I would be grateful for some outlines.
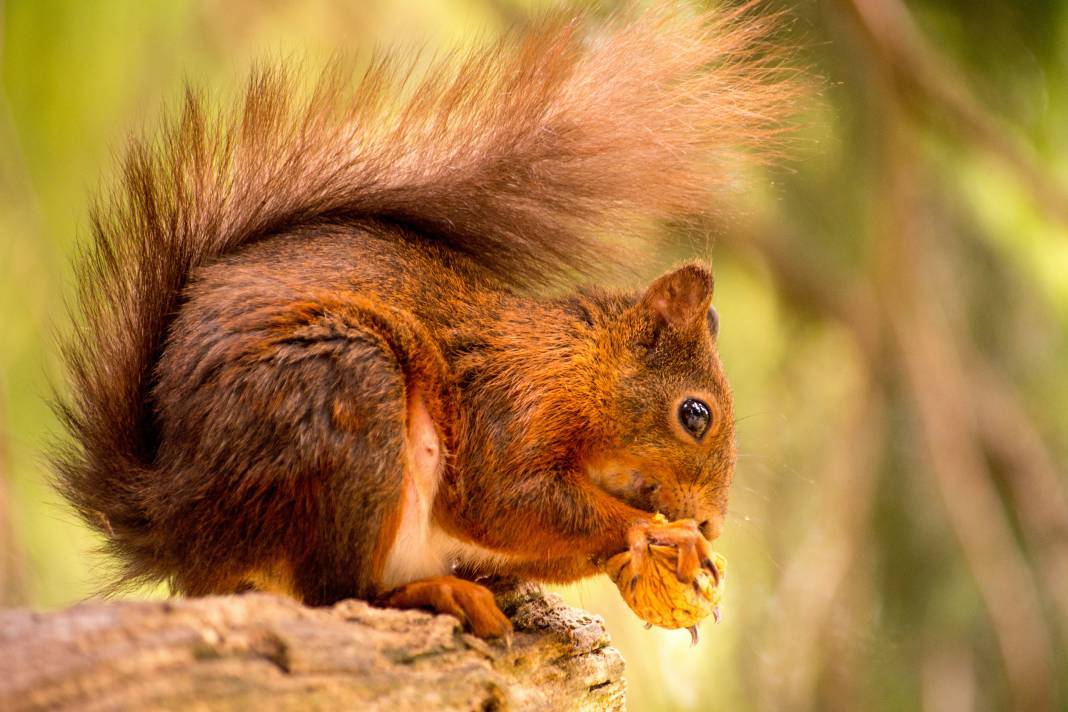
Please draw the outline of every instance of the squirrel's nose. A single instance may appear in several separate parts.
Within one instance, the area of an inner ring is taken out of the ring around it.
[[[721,513],[717,513],[699,522],[699,527],[704,537],[710,541],[714,541],[721,535],[724,524],[725,516]]]

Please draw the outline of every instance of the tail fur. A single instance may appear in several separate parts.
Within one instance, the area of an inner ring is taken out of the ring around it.
[[[64,347],[73,390],[58,406],[73,443],[56,457],[58,487],[92,526],[101,531],[129,577],[144,571],[135,564],[152,556],[151,524],[143,512],[158,440],[149,396],[161,345],[192,269],[254,241],[315,223],[381,219],[401,223],[432,240],[470,256],[520,287],[560,281],[575,274],[595,272],[613,253],[596,235],[620,232],[651,220],[674,219],[705,211],[739,156],[759,160],[773,151],[797,92],[789,71],[780,67],[770,39],[771,18],[754,19],[751,8],[698,15],[662,6],[596,27],[561,16],[462,56],[431,63],[390,58],[373,61],[356,81],[335,67],[303,95],[284,69],[259,70],[250,81],[242,106],[231,113],[213,114],[189,91],[176,121],[155,141],[135,141],[129,149],[119,187],[93,210],[91,251],[81,263],[78,330]]]

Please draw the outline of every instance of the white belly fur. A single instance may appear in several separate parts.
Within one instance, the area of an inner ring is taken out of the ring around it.
[[[387,554],[381,584],[387,589],[428,577],[450,575],[459,564],[475,565],[489,573],[496,571],[505,563],[514,560],[512,556],[458,540],[445,532],[432,521],[432,510],[441,474],[443,457],[436,429],[421,397],[417,390],[410,398],[407,440],[407,469],[402,496],[402,510],[395,538]]]
[[[459,564],[475,566],[486,573],[493,573],[515,559],[510,555],[498,552],[454,538],[428,520],[418,520],[414,517],[409,517],[410,511],[406,508],[397,536],[388,555],[383,575],[383,586],[388,589],[414,581],[435,576],[452,575]]]

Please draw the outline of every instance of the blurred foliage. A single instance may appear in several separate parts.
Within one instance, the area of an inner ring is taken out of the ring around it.
[[[802,112],[792,159],[748,187],[735,212],[707,229],[715,235],[716,301],[724,323],[719,345],[735,388],[741,451],[727,534],[716,544],[732,562],[723,624],[707,627],[696,650],[685,632],[644,631],[607,581],[589,581],[563,591],[571,601],[604,614],[629,663],[630,703],[634,710],[929,709],[1035,708],[1068,703],[1068,509],[1065,504],[1068,396],[1068,7],[1065,3],[861,0],[783,3],[791,17],[782,41],[798,46],[796,61],[821,77],[822,90]],[[86,200],[130,133],[154,126],[187,77],[222,94],[239,85],[249,64],[264,57],[306,57],[310,66],[335,52],[420,37],[435,46],[465,41],[531,15],[535,6],[514,0],[362,0],[186,2],[16,0],[2,5],[0,122],[0,602],[48,607],[72,603],[93,591],[93,540],[49,490],[42,452],[57,429],[47,403],[50,384],[63,384],[53,332],[67,328],[63,299],[72,292],[71,260],[85,237]],[[691,253],[679,248],[663,265]]]

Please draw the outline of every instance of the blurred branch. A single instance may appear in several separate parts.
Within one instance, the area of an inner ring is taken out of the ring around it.
[[[825,660],[821,645],[829,627],[843,587],[863,545],[876,489],[878,466],[883,441],[882,400],[865,369],[855,391],[839,440],[834,447],[820,487],[820,497],[811,526],[785,569],[775,596],[775,609],[780,622],[772,628],[780,637],[767,643],[761,691],[766,697],[762,705],[766,709],[815,709],[819,707],[815,698],[818,677]]]
[[[991,481],[968,419],[974,415],[970,384],[966,381],[955,347],[945,337],[945,324],[931,317],[931,305],[906,309],[898,305],[891,319],[906,376],[919,417],[919,423],[929,459],[946,510],[992,620],[1015,699],[1021,709],[1036,710],[1053,708],[1053,682],[1050,666],[1050,644],[1043,620],[1041,607],[1029,567],[1017,548],[998,493]]]
[[[961,365],[968,364],[966,380],[972,387],[977,422],[968,424],[974,436],[979,436],[993,455],[1011,469],[1008,480],[1024,535],[1039,561],[1038,574],[1055,605],[1064,636],[1068,640],[1068,500],[1065,496],[1060,472],[1012,385],[982,360],[972,347]],[[770,272],[778,290],[793,306],[836,321],[851,331],[874,370],[882,361],[878,354],[882,316],[877,313],[875,298],[862,284],[847,287],[848,279],[826,268],[829,261],[813,254],[811,249],[799,250],[792,247],[796,240],[781,236],[765,226],[750,225],[747,229],[729,232],[721,237],[721,243],[736,250],[758,254]],[[1013,538],[1006,522],[1003,535]],[[978,570],[976,578],[988,575],[985,570]],[[965,349],[963,340],[958,340],[957,349]],[[999,512],[998,518],[1004,521],[1004,514]]]
[[[935,712],[972,712],[977,709],[975,667],[972,652],[964,645],[947,644],[943,641],[932,641],[923,655],[921,666],[921,674],[923,709]]]
[[[1018,511],[1020,526],[1039,562],[1038,572],[1056,607],[1064,639],[1068,642],[1068,501],[1062,487],[1062,475],[1038,432],[1009,383],[986,363],[975,371],[979,432],[993,456],[1007,468],[1007,479]]]
[[[838,322],[851,331],[866,359],[873,367],[879,363],[878,354],[881,338],[875,299],[869,288],[827,267],[828,260],[814,258],[814,250],[809,246],[803,251],[793,247],[802,240],[794,239],[765,224],[750,223],[725,232],[717,238],[719,243],[739,252],[758,255],[769,270],[779,292],[794,306]]]
[[[962,131],[976,144],[1002,161],[1023,184],[1041,209],[1052,218],[1068,228],[1068,188],[1057,181],[1040,165],[1032,150],[1014,138],[1001,121],[993,117],[970,92],[964,78],[926,42],[903,3],[898,0],[839,0],[859,21],[865,37],[899,84],[910,89],[914,95],[931,105],[926,107],[920,101],[917,108],[933,108],[939,118],[950,117],[955,130]]]
[[[937,297],[930,295],[918,310],[905,311],[898,297],[909,292],[891,286],[885,310],[893,320],[900,359],[905,365],[943,497],[992,617],[1017,695],[1038,695],[1041,705],[1050,706],[1049,638],[1043,627],[1040,608],[1027,563],[1016,549],[1000,498],[995,490],[975,439],[980,436],[995,455],[1013,467],[1010,482],[1020,513],[1024,533],[1040,560],[1039,575],[1056,604],[1068,637],[1068,508],[1055,464],[1010,384],[987,366],[964,370],[978,360],[955,358],[962,345],[949,342],[952,332],[947,324],[936,330],[923,313],[937,307]],[[792,249],[790,240],[754,227],[720,239],[732,249],[751,249],[762,257],[779,290],[792,305],[839,322],[852,332],[872,368],[879,367],[878,348],[886,315],[877,311],[875,298],[863,286],[835,287],[847,283],[841,275],[830,273],[812,252]],[[783,618],[791,636],[812,637],[811,629],[796,630],[803,617],[796,611]],[[904,279],[915,270],[916,254],[911,261],[891,269]],[[809,670],[802,670],[801,679],[789,683],[803,689]],[[793,698],[782,694],[775,702]],[[804,543],[799,552],[815,546]],[[976,412],[977,423],[967,416]],[[948,444],[942,435],[948,427]],[[931,358],[931,347],[940,352]],[[789,600],[780,589],[780,600]]]
[[[1039,557],[1042,580],[1056,602],[1063,622],[1068,606],[1068,512],[1057,471],[1041,439],[1010,386],[991,371],[969,379],[959,343],[955,343],[947,321],[934,315],[940,301],[914,278],[915,264],[923,261],[914,240],[904,234],[908,217],[921,208],[917,201],[896,196],[895,224],[882,237],[898,252],[879,300],[861,287],[845,290],[840,275],[828,274],[823,261],[792,247],[791,242],[765,231],[740,236],[762,254],[780,289],[794,302],[836,320],[851,329],[876,368],[881,323],[887,320],[917,409],[933,470],[951,521],[991,615],[1015,698],[1022,709],[1051,708],[1055,694],[1051,672],[1050,644],[1029,565],[1019,550],[977,439],[980,433],[988,448],[1013,466],[1012,486],[1025,534]],[[1052,216],[1068,225],[1068,195],[1044,174],[1030,156],[1004,134],[921,41],[904,7],[893,0],[842,0],[856,11],[865,33],[898,82],[943,105],[963,124],[974,140],[1006,162]],[[901,193],[901,159],[896,145],[885,152],[898,172],[888,183]],[[884,314],[873,313],[881,300],[887,307]]]
[[[893,95],[889,93],[881,114],[885,121],[883,158],[888,176],[880,247],[885,258],[878,276],[888,324],[919,421],[920,432],[943,504],[991,619],[1015,702],[1020,710],[1052,710],[1056,696],[1051,660],[1051,644],[1044,622],[1040,600],[1029,565],[1019,549],[998,492],[991,478],[976,431],[977,383],[969,379],[960,344],[956,343],[937,290],[931,286],[930,243],[916,236],[916,221],[923,208],[915,175],[907,170],[910,152],[897,132]]]
[[[842,287],[848,280],[824,267],[827,261],[793,248],[790,240],[753,226],[721,239],[727,246],[760,254],[778,289],[792,305],[838,322],[851,331],[873,370],[879,368],[880,329],[889,319],[897,352],[910,383],[932,464],[947,509],[994,624],[1013,689],[1022,708],[1033,703],[1036,709],[1050,708],[1054,689],[1050,669],[1050,645],[1028,564],[1018,550],[1000,498],[991,480],[976,438],[980,436],[993,453],[1015,469],[1010,479],[1024,532],[1041,561],[1040,576],[1053,597],[1064,624],[1068,610],[1068,509],[1056,467],[1012,387],[988,367],[964,370],[977,360],[959,358],[960,343],[953,344],[948,322],[936,328],[929,316],[939,303],[935,294],[910,310],[904,301],[920,287],[912,283],[919,254],[904,255],[889,271],[907,284],[886,287],[883,314],[876,309],[876,297],[862,286]],[[784,614],[785,628],[805,642],[813,659],[816,655],[810,642],[813,628],[804,622],[813,612],[806,602]],[[804,701],[811,671],[805,668],[791,684],[789,700]],[[799,549],[798,561],[807,560],[818,545],[807,540]],[[784,593],[795,566],[787,570],[778,599],[790,601]],[[830,603],[814,613],[825,618]],[[905,214],[913,208],[899,208],[895,215]],[[833,573],[841,558],[828,566]]]
[[[955,119],[977,145],[1002,160],[1030,192],[1040,207],[1050,216],[1068,227],[1068,190],[1047,174],[1027,147],[1014,140],[1001,122],[989,115],[968,90],[966,81],[926,42],[901,0],[843,0],[859,19],[865,35],[897,81]],[[1042,564],[1036,568],[1058,609],[1060,623],[1068,639],[1068,507],[1061,476],[1013,387],[987,364],[979,365],[980,355],[974,354],[977,370],[971,379],[976,402],[980,434],[989,449],[1013,470],[1008,478],[1020,516],[1021,527]]]
[[[982,443],[1015,466],[1014,489],[1028,538],[1042,559],[1042,579],[1062,611],[1068,603],[1068,546],[1062,545],[1068,514],[1058,476],[1041,440],[1009,385],[989,373],[979,379],[965,368],[978,362],[965,356],[966,348],[939,310],[941,302],[916,273],[925,269],[925,247],[910,234],[909,219],[922,209],[922,203],[909,193],[898,145],[884,150],[891,165],[892,214],[886,217],[881,243],[891,256],[889,267],[882,270],[880,291],[873,294],[860,283],[854,285],[825,266],[828,261],[793,247],[794,241],[757,225],[724,237],[729,246],[759,252],[779,289],[792,305],[838,321],[852,332],[874,371],[883,366],[880,344],[884,326],[895,349],[890,359],[899,361],[916,408],[930,461],[947,513],[990,614],[1014,696],[1022,709],[1049,709],[1055,696],[1051,667],[1051,647],[1031,569],[1018,547],[1001,500],[984,457]],[[795,700],[803,700],[805,680],[794,683]],[[791,630],[805,617],[793,612]],[[811,630],[800,630],[798,637],[811,637]]]

